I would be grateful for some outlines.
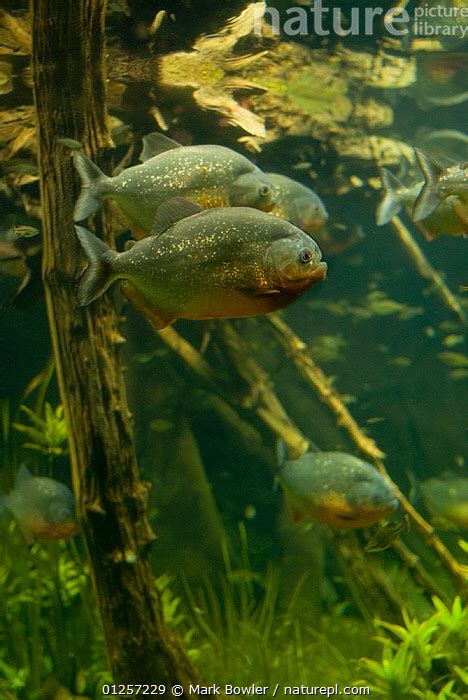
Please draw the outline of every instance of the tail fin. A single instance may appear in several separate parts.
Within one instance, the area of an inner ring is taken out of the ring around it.
[[[106,243],[99,239],[87,229],[75,225],[77,235],[88,259],[90,264],[79,283],[78,290],[78,302],[81,307],[90,304],[103,294],[115,279],[112,264],[119,254],[111,250]]]
[[[381,176],[384,195],[376,210],[376,223],[379,226],[389,223],[391,219],[399,213],[402,207],[402,203],[398,196],[398,192],[403,186],[395,175],[385,168],[381,168]]]
[[[415,149],[417,159],[424,176],[425,182],[415,203],[413,214],[413,219],[415,222],[420,221],[430,216],[444,199],[443,195],[440,194],[438,190],[439,179],[444,173],[446,169],[438,163],[429,155],[419,149]]]
[[[99,183],[108,178],[89,158],[79,151],[74,151],[73,158],[74,165],[81,178],[82,188],[74,209],[74,221],[78,222],[85,219],[99,208],[101,204],[98,188]]]

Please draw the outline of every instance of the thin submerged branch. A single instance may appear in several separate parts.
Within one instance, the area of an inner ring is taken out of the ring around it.
[[[266,318],[276,330],[285,349],[292,358],[295,365],[301,375],[313,386],[321,400],[325,402],[337,418],[337,424],[346,430],[354,443],[366,454],[373,459],[381,459],[385,454],[378,448],[373,440],[365,435],[348,410],[338,392],[333,386],[330,380],[306,351],[306,345],[278,315],[271,314]]]
[[[252,358],[247,348],[230,322],[220,322],[219,328],[223,341],[238,372],[250,388],[248,397],[239,400],[229,395],[229,403],[239,406],[244,409],[248,408],[252,410],[271,431],[284,441],[292,455],[298,456],[307,450],[308,442],[288,415],[271,386],[269,377]],[[216,372],[202,355],[186,340],[171,327],[157,332],[162,341],[188,365],[196,375],[209,385],[212,390],[222,398],[226,396],[226,387],[222,377]]]
[[[269,428],[286,443],[291,458],[298,457],[308,450],[309,443],[289,416],[281,403],[274,390],[271,378],[258,364],[253,357],[248,347],[237,332],[233,324],[228,321],[222,321],[219,326],[221,338],[229,357],[238,373],[245,381],[250,388],[247,399],[254,411]]]
[[[314,388],[322,400],[326,403],[336,416],[338,425],[343,426],[350,436],[354,444],[367,456],[371,458],[381,474],[391,485],[401,505],[403,512],[407,514],[425,541],[433,550],[449,571],[458,585],[463,587],[467,582],[467,570],[455,558],[445,546],[436,533],[433,527],[419,514],[390,477],[382,460],[385,455],[378,447],[374,441],[365,435],[363,431],[352,417],[337,389],[333,388],[330,381],[306,351],[306,343],[276,314],[271,314],[267,318],[279,335],[286,349],[290,353],[299,372]],[[397,548],[397,552],[400,556],[404,553],[401,549]]]
[[[403,223],[399,217],[395,215],[390,222],[392,227],[416,268],[420,275],[431,282],[435,290],[444,303],[460,320],[464,324],[466,324],[466,315],[460,303],[457,298],[448,287],[440,273],[435,270],[427,258],[407,227]]]

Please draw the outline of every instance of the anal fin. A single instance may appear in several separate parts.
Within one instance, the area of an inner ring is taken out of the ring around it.
[[[140,294],[130,282],[125,282],[120,286],[124,295],[132,304],[135,308],[143,313],[148,319],[156,330],[161,330],[171,325],[176,319],[174,318],[165,318],[145,301],[144,297]]]
[[[453,210],[458,217],[466,228],[465,235],[468,234],[468,207],[460,199],[456,198],[452,203]]]

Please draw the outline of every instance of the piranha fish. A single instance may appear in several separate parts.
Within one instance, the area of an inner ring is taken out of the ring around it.
[[[155,133],[143,137],[143,148],[140,158],[143,164],[127,168],[114,177],[107,176],[88,158],[80,151],[74,151],[73,160],[82,182],[82,190],[75,206],[74,220],[79,223],[99,208],[102,200],[110,198],[116,201],[122,211],[143,234],[151,231],[157,207],[165,200],[179,196],[195,202],[204,208],[224,206],[249,206],[268,212],[274,205],[271,183],[264,173],[242,155],[226,147],[215,145],[200,145],[184,147],[164,135]]]
[[[66,539],[76,534],[79,529],[75,514],[75,507],[74,496],[67,486],[49,477],[34,477],[24,465],[19,468],[14,488],[8,495],[0,496],[0,506],[13,514],[29,546],[38,540],[51,540]]]
[[[446,530],[453,529],[468,529],[468,478],[448,472],[439,477],[431,478],[419,484],[419,488],[424,505],[431,516],[431,520],[435,527]]]
[[[385,168],[381,168],[381,172],[384,195],[377,208],[376,215],[376,221],[378,226],[386,224],[404,208],[410,214],[424,184],[422,181],[406,186],[401,183],[398,178]],[[459,213],[465,211],[468,218],[468,206],[463,205],[461,201],[455,196],[450,196],[440,202],[434,212],[421,221],[417,222],[417,226],[422,232],[427,240],[432,240],[438,236],[444,234],[454,236],[468,236],[468,220],[461,219]]]
[[[8,294],[5,300],[0,298],[0,310],[11,303],[26,304],[28,300],[32,300],[40,290],[41,279],[40,270],[40,261],[41,243],[37,236],[38,230],[31,227],[21,226],[12,226],[8,230],[0,232],[0,282],[3,276],[15,278],[19,280],[13,292]]]
[[[314,191],[289,177],[274,173],[266,173],[273,186],[273,195],[276,203],[270,213],[287,220],[313,237],[326,255],[335,255],[346,251],[362,240],[362,230],[355,228],[350,230],[336,222],[331,229],[326,226],[329,216],[324,204]]]
[[[350,454],[339,452],[309,452],[295,460],[284,460],[284,456],[280,456],[282,462],[277,474],[277,478],[283,489],[290,510],[295,521],[305,518],[311,518],[317,521],[342,528],[362,528],[378,521],[398,508],[398,501],[390,486],[372,465]]]
[[[463,163],[446,167],[440,164],[429,155],[419,149],[415,149],[416,154],[419,164],[424,175],[425,181],[420,193],[415,203],[413,214],[413,220],[417,222],[425,219],[432,214],[447,197],[453,196],[457,199],[453,203],[453,208],[468,227],[468,163]]]
[[[90,263],[78,287],[78,303],[82,306],[89,304],[102,295],[114,280],[124,279],[123,292],[147,314],[158,328],[169,326],[178,318],[193,319],[223,318],[253,316],[285,307],[326,276],[327,266],[321,259],[321,252],[314,240],[289,222],[251,208],[220,208],[201,210],[197,204],[176,198],[162,204],[158,211],[151,236],[136,242],[126,252],[117,253],[86,229],[76,226],[77,234]]]
[[[300,183],[286,176],[274,173],[265,173],[273,186],[273,195],[276,203],[270,213],[287,220],[310,235],[312,235],[326,223],[329,217],[326,209],[322,201],[314,191]]]

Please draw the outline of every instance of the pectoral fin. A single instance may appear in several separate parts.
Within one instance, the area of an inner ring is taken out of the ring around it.
[[[281,294],[281,290],[271,289],[247,289],[243,291],[245,291],[251,294],[256,296],[277,295]]]
[[[19,488],[23,484],[32,478],[31,471],[30,473],[29,469],[22,463],[18,470],[15,481],[15,488]]]

